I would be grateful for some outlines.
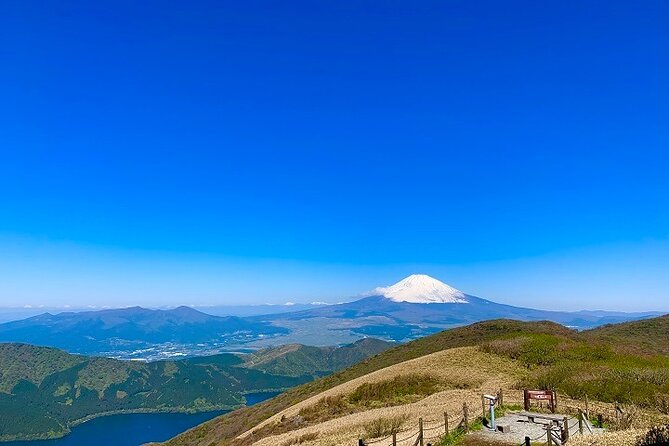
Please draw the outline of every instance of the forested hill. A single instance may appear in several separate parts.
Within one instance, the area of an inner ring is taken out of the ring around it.
[[[390,348],[396,344],[372,338],[365,338],[352,344],[339,347],[315,347],[298,344],[290,344],[278,347],[258,351],[244,356],[244,366],[250,368],[264,371],[275,374],[291,376],[309,375],[322,376],[353,365]]]
[[[310,380],[311,376],[282,376],[242,367],[242,358],[229,354],[173,361],[161,361],[148,363],[72,355],[56,349],[19,344],[0,344],[0,440],[39,438],[49,438],[66,434],[72,422],[103,413],[119,411],[194,411],[218,409],[231,409],[245,404],[244,393],[249,392],[288,388]]]
[[[59,349],[15,343],[0,343],[0,440],[40,438],[49,438],[66,434],[73,423],[91,416],[120,411],[197,411],[235,408],[245,404],[244,393],[273,390],[282,390],[309,381],[314,378],[352,365],[392,346],[392,344],[372,339],[366,339],[341,347],[312,347],[294,345],[263,350],[251,355],[225,354],[184,359],[151,362],[124,361],[113,359],[69,354]]]

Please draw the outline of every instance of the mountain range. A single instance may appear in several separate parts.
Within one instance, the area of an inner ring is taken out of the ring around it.
[[[290,330],[265,322],[230,316],[224,317],[210,315],[185,306],[169,310],[154,310],[137,307],[96,311],[66,312],[55,314],[46,313],[25,319],[0,324],[0,341],[25,343],[60,348],[72,353],[93,354],[131,359],[138,357],[142,359],[159,359],[164,357],[185,355],[184,351],[202,354],[214,352],[232,344],[237,345],[261,338],[287,334]]]
[[[369,336],[397,342],[404,342],[449,328],[491,319],[504,318],[527,321],[549,320],[580,330],[607,324],[647,318],[660,313],[628,313],[597,311],[561,312],[511,306],[470,295],[429,276],[416,274],[390,286],[377,288],[360,299],[336,305],[311,305],[304,310],[243,317],[210,315],[186,306],[170,310],[151,310],[138,307],[119,309],[51,314],[47,313],[22,320],[0,324],[0,341],[29,343],[60,348],[72,353],[94,354],[122,359],[156,360],[177,356],[191,356],[229,351],[248,351],[285,344],[299,343],[315,346],[345,345]]]
[[[602,325],[652,317],[661,314],[656,312],[630,313],[594,311],[565,312],[533,309],[502,304],[467,294],[429,276],[416,273],[391,286],[377,288],[361,299],[346,303],[326,306],[298,312],[259,316],[252,319],[258,322],[263,322],[293,330],[299,326],[304,343],[317,344],[320,339],[328,339],[324,335],[324,327],[334,333],[344,330],[358,336],[371,336],[403,342],[445,329],[491,319],[505,318],[526,321],[548,320],[580,330],[596,327]]]

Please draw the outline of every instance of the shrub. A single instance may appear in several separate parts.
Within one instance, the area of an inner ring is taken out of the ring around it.
[[[365,438],[374,438],[385,437],[393,434],[399,432],[402,427],[405,423],[408,417],[405,415],[398,415],[396,416],[379,418],[364,424],[363,426],[365,433]]]
[[[307,433],[303,434],[300,436],[287,441],[283,443],[283,446],[290,446],[298,444],[301,444],[305,442],[314,440],[318,438],[319,434],[318,432],[313,432],[311,433]]]
[[[348,404],[342,395],[336,395],[322,398],[312,405],[301,409],[298,414],[309,422],[329,419],[350,412],[350,409]]]
[[[368,406],[383,406],[408,402],[416,397],[422,397],[438,392],[442,387],[442,383],[437,379],[428,375],[411,374],[407,375],[401,375],[389,380],[379,382],[362,384],[347,398],[352,404]]]
[[[637,442],[636,446],[654,446],[669,445],[669,425],[654,427],[650,430],[641,438]]]

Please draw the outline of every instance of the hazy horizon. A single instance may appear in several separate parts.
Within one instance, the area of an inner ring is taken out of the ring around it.
[[[413,273],[426,273],[468,294],[511,305],[554,310],[669,311],[665,290],[669,288],[669,254],[665,244],[648,242],[639,246],[622,246],[608,249],[582,250],[534,258],[465,265],[331,265],[322,263],[269,260],[256,261],[191,255],[186,259],[165,254],[144,257],[135,251],[131,256],[117,250],[100,252],[68,245],[64,251],[55,250],[61,255],[68,252],[68,257],[57,257],[50,250],[42,260],[40,254],[48,244],[33,245],[26,264],[2,264],[0,271],[0,287],[4,297],[0,307],[111,308],[138,306],[157,308],[183,305],[201,307],[325,302],[334,303],[356,299],[377,287],[390,285]],[[52,262],[55,256],[58,263],[58,276],[44,274],[51,269],[41,262]],[[32,281],[29,277],[39,277],[39,281]],[[644,295],[642,300],[630,296]],[[86,258],[85,267],[80,262]]]
[[[133,306],[222,305],[325,301],[338,302],[417,273],[426,273],[472,295],[515,306],[569,310],[669,311],[669,159],[666,126],[669,116],[669,35],[666,31],[667,5],[657,1],[646,7],[615,1],[606,4],[557,2],[470,2],[368,3],[300,2],[264,8],[252,3],[198,2],[191,5],[151,1],[108,4],[76,0],[35,7],[29,2],[4,2],[0,16],[6,69],[0,71],[2,133],[0,141],[0,306]]]

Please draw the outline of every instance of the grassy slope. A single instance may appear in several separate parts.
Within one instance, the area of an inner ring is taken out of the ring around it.
[[[661,317],[618,324],[613,324],[607,325],[583,332],[582,335],[584,339],[588,340],[604,342],[630,352],[639,352],[644,353],[669,355],[669,314]]]
[[[243,408],[205,423],[174,438],[164,444],[171,446],[194,446],[227,445],[238,435],[250,429],[274,414],[286,408],[335,386],[380,369],[412,359],[450,348],[477,345],[496,339],[527,333],[548,334],[554,333],[567,337],[577,336],[575,332],[553,322],[524,322],[505,320],[493,320],[445,331],[398,346],[359,363],[352,367],[342,371],[290,390],[270,400],[254,406]]]
[[[250,368],[276,374],[290,376],[298,376],[307,375],[320,376],[349,367],[369,357],[391,348],[395,344],[367,337],[352,344],[340,347],[316,347],[294,344],[262,350],[244,356],[244,366]]]
[[[148,411],[163,410],[193,411],[239,407],[244,404],[243,392],[287,388],[306,382],[310,377],[285,377],[239,367],[241,360],[233,355],[220,355],[203,358],[145,363],[72,355],[56,349],[17,344],[0,344],[0,439],[48,438],[65,434],[73,422],[102,413],[144,410]]]
[[[513,358],[532,371],[528,385],[543,387],[555,387],[577,398],[586,393],[604,401],[634,402],[662,410],[669,409],[669,399],[664,409],[660,397],[669,394],[667,372],[669,365],[666,357],[657,354],[669,354],[669,316],[608,326],[579,333],[552,322],[522,322],[506,320],[488,321],[446,331],[393,348],[340,372],[290,390],[279,396],[256,406],[241,409],[201,425],[166,442],[167,446],[234,445],[234,438],[275,414],[299,402],[345,382],[395,364],[449,348],[477,345],[492,349],[497,354]],[[492,342],[506,343],[492,346]]]

